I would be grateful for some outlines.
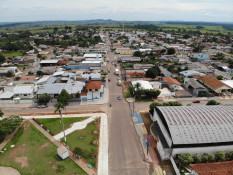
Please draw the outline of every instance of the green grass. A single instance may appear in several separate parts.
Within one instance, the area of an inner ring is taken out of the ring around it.
[[[129,92],[124,92],[124,97],[126,98],[130,98],[131,96]]]
[[[62,127],[61,120],[60,118],[49,118],[47,119],[37,119],[37,121],[38,121],[42,124],[54,134],[56,135],[57,134],[61,132],[62,131]],[[64,125],[65,129],[66,129],[72,126],[70,125],[72,124],[86,119],[89,117],[75,117],[71,118],[63,118]]]
[[[11,52],[7,53],[2,53],[3,56],[8,57],[13,57],[22,56],[24,55],[20,52]]]
[[[33,174],[41,175],[44,174],[54,175],[59,174],[71,174],[82,175],[87,174],[83,170],[70,159],[62,160],[57,154],[57,147],[52,143],[30,123],[27,123],[27,126],[25,127],[22,126],[17,132],[10,142],[6,145],[7,151],[0,155],[0,166],[9,166],[18,170],[22,175]],[[23,164],[19,162],[16,162],[16,158],[22,157],[26,159],[25,164],[27,166],[22,166]],[[13,148],[9,147],[14,144],[16,146]]]
[[[93,134],[94,129],[95,130],[99,130],[98,128],[97,121],[100,121],[97,119],[96,121],[89,123],[87,127],[85,129],[76,131],[72,133],[67,136],[67,140],[66,144],[73,150],[77,147],[81,149],[83,153],[84,154],[80,154],[87,162],[94,166],[96,166],[98,148],[99,147],[94,145],[91,143],[95,140],[98,140],[99,135],[97,134]],[[95,158],[91,158],[92,153],[93,154],[96,154]],[[83,139],[78,138],[81,136],[85,136],[84,137]]]

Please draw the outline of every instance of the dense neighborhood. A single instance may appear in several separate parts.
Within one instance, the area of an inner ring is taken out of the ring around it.
[[[101,175],[116,174],[149,174],[153,175],[170,174],[201,174],[229,174],[233,173],[233,66],[233,53],[232,34],[214,33],[202,33],[198,31],[180,30],[151,30],[143,29],[119,30],[103,29],[90,26],[76,26],[54,27],[51,32],[35,33],[27,31],[4,32],[0,33],[0,116],[0,144],[0,165],[15,168],[22,174],[33,174],[30,162],[31,157],[19,157],[13,160],[14,155],[12,149],[24,150],[22,140],[30,138],[29,131],[39,137],[44,136],[48,141],[37,141],[42,145],[34,149],[47,149],[53,143],[53,154],[58,155],[60,163],[48,158],[52,168],[48,170],[35,168],[40,173],[47,171],[51,173],[80,174],[97,174]],[[12,130],[8,131],[4,126],[8,126]],[[31,147],[36,144],[32,141]],[[5,161],[8,157],[11,161]]]

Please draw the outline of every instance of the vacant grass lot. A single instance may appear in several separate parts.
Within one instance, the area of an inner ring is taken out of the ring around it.
[[[70,159],[63,160],[58,157],[57,152],[57,147],[52,143],[30,123],[25,123],[18,131],[11,141],[6,145],[7,151],[0,155],[0,166],[8,166],[12,167],[16,169],[23,175],[31,174],[42,175],[48,175],[46,174],[53,175],[61,174],[74,175],[82,175],[87,174],[83,170]],[[16,146],[13,148],[9,147],[12,145]]]
[[[37,119],[37,121],[38,121],[42,124],[54,134],[56,135],[57,134],[61,132],[62,130],[62,126],[61,119],[59,118],[49,118],[47,119]],[[81,121],[86,119],[89,117],[76,117],[72,118],[63,118],[64,124],[65,129],[66,129],[70,128],[73,123]]]
[[[89,123],[87,127],[86,128],[82,130],[78,130],[72,133],[67,136],[67,141],[66,143],[73,151],[76,147],[81,149],[83,151],[80,154],[87,162],[94,166],[96,166],[98,147],[99,146],[94,145],[93,142],[94,141],[99,139],[99,129],[98,124],[100,120],[98,119],[93,122]],[[94,131],[98,131],[98,133],[93,133]]]
[[[22,56],[24,55],[20,52],[11,52],[7,53],[2,53],[3,56],[8,57],[13,57]]]

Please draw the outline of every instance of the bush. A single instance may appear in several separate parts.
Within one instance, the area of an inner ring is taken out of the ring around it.
[[[215,160],[215,156],[212,154],[208,153],[204,153],[202,157],[204,162],[213,162]]]
[[[229,151],[227,154],[227,155],[231,161],[232,159],[233,161],[233,151]]]
[[[179,154],[178,157],[182,164],[186,166],[192,163],[193,163],[194,160],[193,159],[191,154],[189,153],[185,153],[183,154]]]
[[[160,103],[154,102],[150,104],[150,110],[152,110],[157,106],[182,106],[182,104],[180,102],[176,101],[172,101],[170,102]]]
[[[212,100],[208,101],[209,102],[205,105],[221,105],[221,103],[214,100]]]
[[[219,161],[224,161],[225,159],[225,152],[223,151],[217,151],[215,154],[216,159]]]
[[[124,95],[125,99],[126,98],[132,97],[131,96],[129,92],[125,92]]]
[[[200,163],[202,160],[202,156],[201,158],[200,154],[197,153],[193,155],[194,163]]]

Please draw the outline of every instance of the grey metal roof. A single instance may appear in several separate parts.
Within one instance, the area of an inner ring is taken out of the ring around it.
[[[0,99],[8,99],[14,96],[14,92],[6,91],[1,94],[0,95]]]
[[[195,89],[201,89],[206,90],[206,88],[194,79],[190,79],[187,83],[188,86],[191,86]]]
[[[46,84],[39,88],[39,91],[38,89],[37,94],[41,94],[45,93],[52,94],[60,94],[60,93],[66,84],[64,83],[57,83],[55,84]]]
[[[178,106],[174,107],[158,107],[164,117],[167,124],[174,144],[193,144],[214,143],[229,142],[233,142],[233,106]]]
[[[161,66],[159,66],[160,71],[161,69],[162,74],[165,74],[163,75],[168,74],[173,74],[166,69]]]

